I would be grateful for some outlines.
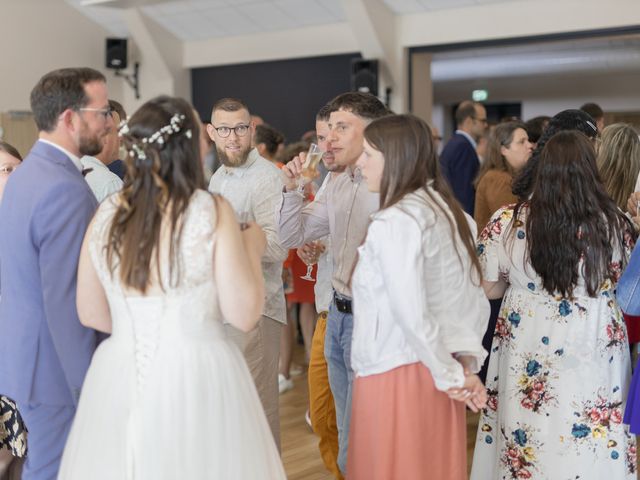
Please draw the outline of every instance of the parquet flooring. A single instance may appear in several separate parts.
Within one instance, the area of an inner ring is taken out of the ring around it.
[[[304,420],[308,399],[307,378],[306,372],[299,376],[293,377],[294,383],[294,388],[280,396],[281,439],[282,443],[282,457],[286,472],[289,480],[332,480],[333,478],[325,469],[317,447],[318,440]],[[470,472],[479,415],[467,411],[467,439],[468,471]],[[303,358],[303,348],[297,345],[294,357],[294,362],[300,363]]]

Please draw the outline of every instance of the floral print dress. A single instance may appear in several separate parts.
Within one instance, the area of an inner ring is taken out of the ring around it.
[[[13,456],[19,457],[23,457],[27,454],[26,429],[22,419],[17,409],[15,402],[6,396],[0,395],[0,450],[6,449],[11,452]]]
[[[598,480],[636,479],[636,441],[622,421],[630,376],[630,360],[624,321],[614,298],[614,284],[607,279],[595,298],[589,297],[582,279],[577,283],[572,300],[548,294],[528,260],[525,224],[528,209],[525,204],[513,222],[514,206],[498,209],[479,237],[478,250],[484,278],[489,281],[507,280],[508,284],[495,329],[487,378],[488,404],[482,413],[478,427],[471,480],[511,479]],[[628,251],[615,253],[611,265],[617,281],[621,268],[621,255],[629,255],[632,241],[628,234]]]

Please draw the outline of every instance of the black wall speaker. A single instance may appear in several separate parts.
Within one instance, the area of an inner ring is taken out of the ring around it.
[[[106,38],[106,67],[110,69],[123,69],[127,68],[127,38]]]
[[[378,61],[376,60],[353,59],[351,65],[351,90],[374,94],[374,96],[378,96]]]

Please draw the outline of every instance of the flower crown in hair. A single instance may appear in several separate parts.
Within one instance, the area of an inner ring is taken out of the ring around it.
[[[181,114],[174,114],[171,118],[169,124],[162,127],[148,137],[141,138],[141,142],[144,144],[151,144],[156,143],[162,146],[165,142],[165,136],[168,137],[181,131],[181,125],[185,118],[185,115]],[[132,149],[128,151],[130,157],[135,157],[136,156],[141,159],[147,159],[144,151],[136,141],[132,145]],[[127,135],[130,131],[127,121],[125,120],[120,123],[119,128],[119,136]],[[184,133],[187,138],[192,139],[192,133],[191,129],[187,129]]]

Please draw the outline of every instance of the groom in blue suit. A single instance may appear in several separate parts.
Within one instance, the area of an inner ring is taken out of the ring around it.
[[[76,309],[76,279],[79,254],[85,232],[97,206],[95,198],[83,178],[80,157],[100,153],[105,135],[113,127],[104,76],[100,72],[87,68],[53,70],[42,78],[31,92],[31,106],[39,132],[39,138],[22,164],[8,180],[0,210],[0,351],[0,392],[14,398],[28,430],[28,455],[23,474],[23,480],[52,480],[56,478],[62,452],[75,412],[84,377],[97,344],[97,333],[80,325]]]

